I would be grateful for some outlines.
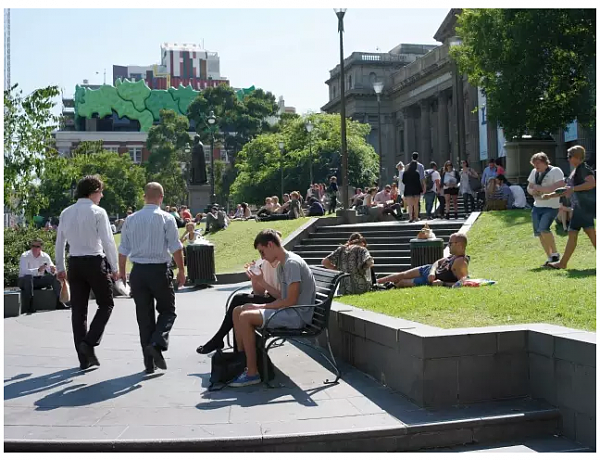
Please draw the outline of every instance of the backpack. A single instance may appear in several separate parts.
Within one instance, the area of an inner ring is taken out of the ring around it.
[[[219,349],[213,354],[211,361],[211,370],[209,391],[216,391],[221,390],[226,387],[243,372],[246,367],[246,358],[244,353],[226,352]],[[265,382],[263,367],[263,355],[256,341],[256,347],[257,365],[262,382]],[[270,357],[268,357],[268,381],[273,380],[275,376],[274,367]]]
[[[425,181],[426,191],[429,192],[434,186],[434,182],[432,178],[432,175],[434,171],[433,169],[431,170],[428,171],[430,172],[426,172],[425,177]]]
[[[535,184],[542,186],[541,185],[545,177],[553,168],[552,166],[548,166],[548,167],[545,171],[540,174],[540,173],[536,171],[535,176]]]

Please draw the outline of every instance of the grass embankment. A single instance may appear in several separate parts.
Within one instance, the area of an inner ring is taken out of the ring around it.
[[[543,322],[592,331],[596,329],[596,252],[585,234],[580,232],[578,246],[566,270],[554,270],[541,267],[546,258],[538,239],[533,237],[530,211],[500,211],[483,213],[468,233],[469,242],[467,252],[471,256],[470,276],[474,278],[487,278],[497,281],[496,285],[476,288],[447,289],[427,286],[341,297],[340,302],[394,316],[444,328],[448,328]],[[556,236],[557,249],[562,255],[567,239],[562,232]]]
[[[207,235],[207,239],[215,245],[215,257],[216,273],[228,273],[242,271],[245,263],[260,258],[253,246],[254,240],[259,231],[269,228],[281,231],[283,239],[298,228],[308,222],[310,218],[301,218],[294,220],[289,220],[267,222],[245,221],[235,221],[231,222],[227,229],[216,233]],[[118,249],[121,239],[121,233],[115,236],[115,241]],[[132,264],[128,258],[127,265],[127,272],[131,272]],[[180,237],[186,231],[183,227],[179,231]],[[205,224],[195,227],[198,229],[203,229]]]

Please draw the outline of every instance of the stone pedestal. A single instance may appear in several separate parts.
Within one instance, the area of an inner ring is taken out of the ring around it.
[[[209,183],[197,185],[192,184],[188,185],[189,199],[189,207],[193,216],[200,212],[204,212],[205,208],[210,204],[210,184]]]
[[[529,140],[521,140],[517,142],[506,142],[504,146],[506,154],[506,158],[505,175],[509,182],[516,184],[521,184],[526,183],[529,175],[533,167],[530,163],[530,159],[535,153],[542,152],[546,153],[549,159],[551,164],[555,165],[556,149],[557,144],[552,140],[538,140],[533,139]]]

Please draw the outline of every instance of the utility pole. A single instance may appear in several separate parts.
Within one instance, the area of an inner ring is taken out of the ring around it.
[[[4,10],[4,29],[5,33],[4,40],[4,61],[5,65],[4,72],[4,86],[5,90],[10,89],[11,85],[11,70],[10,63],[11,59],[10,52],[10,9],[8,8]]]

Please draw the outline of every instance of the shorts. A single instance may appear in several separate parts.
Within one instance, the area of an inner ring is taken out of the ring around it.
[[[533,230],[534,236],[538,237],[542,233],[549,233],[551,232],[550,228],[554,220],[558,214],[558,208],[540,207],[534,206],[532,212],[532,218]]]
[[[588,212],[586,212],[577,206],[573,209],[573,213],[568,227],[568,231],[578,231],[582,229],[594,228],[594,215]]]
[[[269,322],[268,327],[270,329],[278,328],[301,329],[307,324],[300,316],[298,310],[288,310],[277,314],[274,319]],[[268,319],[275,314],[278,310],[274,309],[259,309],[260,312],[263,319],[262,328]]]
[[[446,195],[450,195],[457,196],[459,192],[459,189],[456,187],[451,187],[453,188],[448,188],[444,190],[444,194]]]
[[[430,263],[429,265],[425,265],[423,266],[417,267],[419,271],[419,277],[415,278],[412,279],[414,285],[416,286],[420,286],[427,285],[428,283],[428,277],[430,273],[430,270],[432,266]]]

